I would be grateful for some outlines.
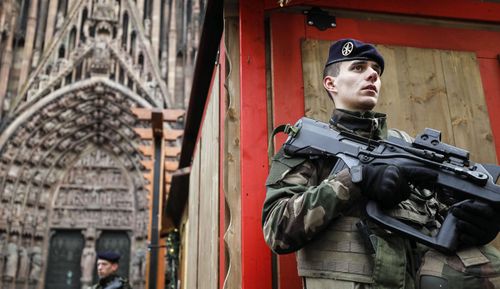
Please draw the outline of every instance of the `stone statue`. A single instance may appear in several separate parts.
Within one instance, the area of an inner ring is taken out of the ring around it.
[[[18,254],[17,235],[12,235],[8,244],[7,245],[7,252],[5,268],[3,276],[4,280],[13,280],[16,276],[18,264],[19,256]]]
[[[3,274],[4,270],[4,267],[7,255],[7,246],[6,248],[7,242],[7,237],[5,232],[1,232],[0,235],[0,274]]]
[[[29,241],[28,239],[24,239],[22,243],[23,243],[19,248],[18,253],[19,251],[19,257],[18,255],[19,261],[19,266],[17,274],[17,280],[22,281],[28,280],[27,279],[29,274],[30,264],[30,260],[29,258],[27,244]]]
[[[134,283],[138,283],[143,280],[145,276],[144,268],[145,262],[145,254],[144,250],[139,248],[140,249],[137,249],[134,256],[133,257],[132,261],[131,280]]]
[[[45,236],[46,232],[46,228],[47,214],[45,210],[39,210],[36,219],[36,226],[35,237],[41,237]]]
[[[31,266],[30,270],[29,277],[30,282],[35,283],[36,283],[40,280],[43,263],[42,254],[42,250],[41,246],[38,241],[32,248],[30,252],[31,258]]]
[[[8,208],[4,207],[2,207],[1,209],[0,207],[1,212],[0,219],[0,230],[2,231],[6,231],[8,228],[10,220],[10,211]]]
[[[82,252],[81,263],[81,271],[82,273],[81,278],[82,288],[86,288],[87,286],[91,285],[93,278],[93,271],[95,267],[96,258],[96,254],[92,240],[88,239],[86,243],[85,247]]]
[[[62,12],[60,11],[59,11],[56,16],[56,30],[60,30],[62,27],[64,20],[64,16]]]

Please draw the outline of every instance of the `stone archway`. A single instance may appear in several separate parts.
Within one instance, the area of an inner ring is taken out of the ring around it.
[[[150,145],[149,141],[141,140],[133,129],[137,127],[149,127],[148,123],[139,120],[130,112],[131,107],[143,106],[148,103],[129,96],[105,81],[95,80],[86,81],[94,85],[79,87],[62,94],[56,91],[23,111],[0,135],[0,227],[2,256],[0,260],[1,288],[43,288],[48,253],[50,234],[56,230],[81,230],[90,228],[98,232],[109,229],[118,229],[129,233],[133,252],[145,250],[148,224],[147,182],[144,178],[145,167],[141,163],[144,157],[137,148],[141,145]],[[143,284],[144,275],[136,274],[132,281],[139,289]],[[34,253],[41,257],[42,262],[35,264]],[[139,254],[128,266],[133,263],[141,264]],[[86,240],[98,237],[84,232]],[[13,253],[22,249],[27,251],[24,255]],[[139,269],[129,268],[133,273]]]

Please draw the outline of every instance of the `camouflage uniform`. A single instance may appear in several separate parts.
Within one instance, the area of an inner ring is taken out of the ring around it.
[[[113,274],[102,279],[100,279],[98,283],[93,285],[90,289],[131,289],[131,287],[127,279],[120,276],[116,275]]]
[[[263,210],[263,226],[264,238],[272,250],[279,254],[288,253],[297,251],[298,274],[303,278],[304,288],[315,289],[338,288],[414,288],[418,264],[422,256],[427,251],[419,274],[426,275],[439,276],[450,267],[445,257],[436,259],[440,254],[402,238],[378,227],[365,219],[364,210],[367,201],[360,193],[359,189],[351,181],[348,169],[334,169],[335,174],[329,174],[338,160],[326,158],[289,157],[281,149],[273,158],[270,172],[266,182],[267,192]],[[410,198],[387,212],[391,216],[404,220],[417,227],[423,232],[431,235],[438,230],[440,223],[434,218],[446,207],[434,199],[424,200],[412,194]],[[386,120],[385,115],[373,112],[360,113],[335,110],[330,123],[334,129],[345,130],[374,139],[382,139],[387,137]],[[493,252],[488,247],[488,257],[496,259],[489,263],[493,268],[485,269],[476,262],[471,268],[480,273],[485,272],[491,276],[498,277],[498,254]],[[363,237],[356,228],[356,224],[361,220],[365,220],[370,233],[369,237]],[[466,279],[468,273],[455,265],[452,275],[464,277],[460,280],[484,280],[484,278]],[[407,134],[397,131],[390,131],[391,135],[409,138]],[[478,286],[469,288],[484,288]]]

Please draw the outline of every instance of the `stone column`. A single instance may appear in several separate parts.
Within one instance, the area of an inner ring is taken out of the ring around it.
[[[31,60],[33,52],[35,36],[37,15],[38,7],[38,0],[32,0],[30,3],[28,14],[26,33],[25,40],[23,56],[21,61],[20,76],[19,75],[18,91],[21,91],[28,77],[28,75],[31,69]]]
[[[138,14],[137,16],[139,17],[139,21],[143,21],[144,11],[144,1],[146,0],[137,0],[137,8],[136,13]]]
[[[163,9],[163,21],[162,26],[163,24],[163,30],[160,37],[161,53],[160,62],[161,76],[163,79],[167,79],[167,73],[168,45],[168,41],[167,41],[169,33],[170,17],[170,10],[168,1],[165,1],[164,6],[160,9]]]
[[[41,0],[40,9],[40,17],[38,18],[39,24],[38,22],[37,28],[35,45],[34,54],[33,52],[32,66],[35,67],[38,63],[40,58],[43,51],[43,47],[42,47],[44,39],[45,34],[46,24],[48,20],[47,18],[48,0]],[[45,48],[47,45],[47,43],[45,43]]]
[[[156,57],[159,55],[159,43],[161,27],[161,0],[150,0],[153,1],[152,6],[152,14],[151,12],[152,18],[151,38],[152,46],[152,50]]]
[[[45,47],[48,48],[51,43],[51,39],[53,38],[55,23],[57,16],[57,7],[58,1],[56,0],[50,0],[47,16],[46,30],[45,33]]]
[[[168,65],[167,69],[168,73],[167,78],[167,87],[169,95],[172,98],[175,96],[175,69],[177,49],[177,24],[176,26],[177,0],[172,0],[171,7],[171,14],[170,25],[168,41],[169,45],[168,54]],[[175,103],[175,99],[171,99],[170,98],[171,103]]]
[[[16,17],[11,17],[10,21],[11,27],[7,40],[6,46],[5,46],[0,65],[0,118],[2,117],[3,111],[3,107],[5,100],[7,92],[8,87],[8,83],[13,59],[13,46],[14,32],[16,28]]]

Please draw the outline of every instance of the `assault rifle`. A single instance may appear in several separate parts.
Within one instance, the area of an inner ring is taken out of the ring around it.
[[[435,171],[438,175],[436,183],[432,185],[453,193],[454,198],[460,200],[455,206],[469,199],[478,200],[490,204],[494,207],[500,209],[500,186],[496,184],[500,174],[500,166],[475,163],[469,160],[469,152],[465,150],[441,142],[441,132],[428,128],[411,143],[397,137],[390,137],[386,140],[373,140],[346,132],[339,132],[330,128],[328,124],[308,118],[302,117],[293,127],[289,126],[285,131],[290,135],[284,145],[285,153],[291,155],[335,157],[339,158],[350,168],[353,179],[360,176],[359,169],[363,164],[382,164],[400,166],[422,166]],[[386,215],[382,209],[373,201],[368,201],[366,208],[367,216],[383,227],[447,254],[455,252],[459,246],[458,235],[456,231],[456,219],[450,212],[446,217],[436,237],[427,236],[416,229],[392,217]]]

